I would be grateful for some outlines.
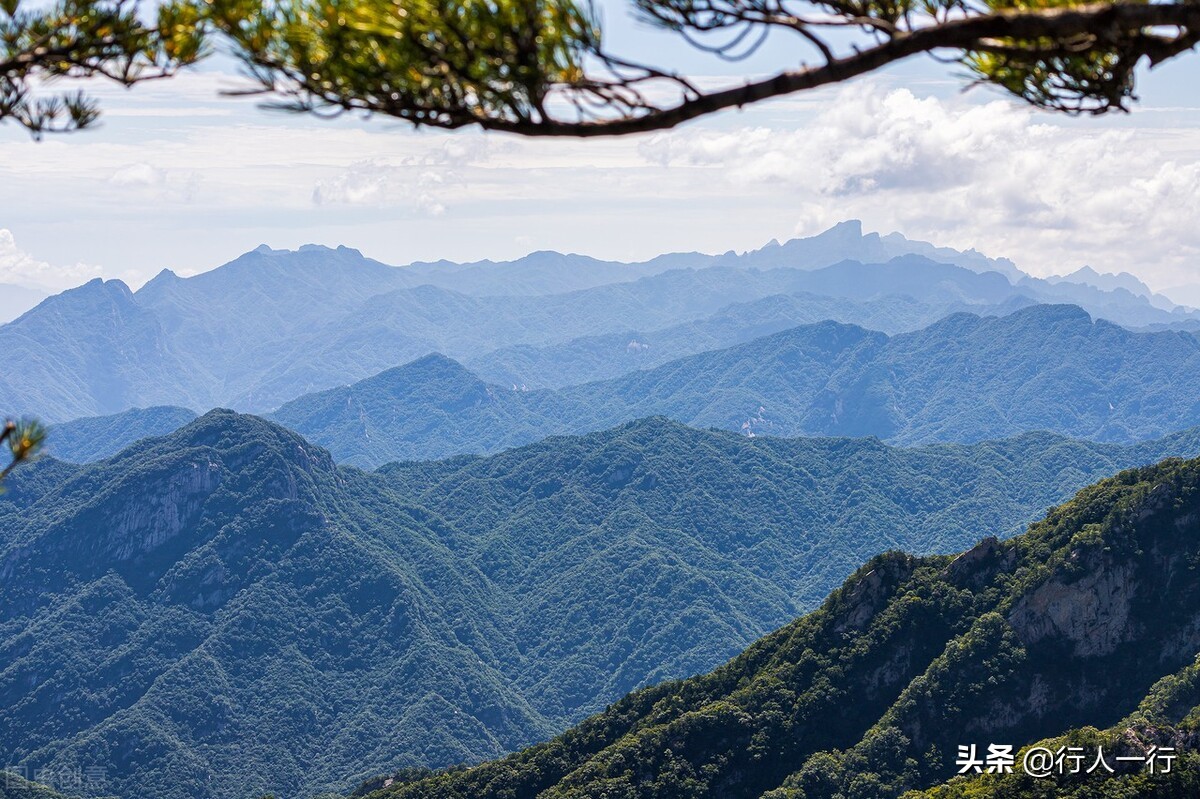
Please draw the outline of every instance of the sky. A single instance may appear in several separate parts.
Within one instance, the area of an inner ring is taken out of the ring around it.
[[[239,85],[235,66],[227,62],[129,90],[92,84],[105,114],[98,129],[36,141],[12,125],[0,126],[0,282],[60,290],[98,276],[123,279],[135,288],[165,267],[185,276],[213,268],[256,246],[348,245],[384,262],[502,260],[547,248],[621,260],[641,260],[663,252],[743,250],[819,231],[848,218],[862,219],[867,229],[1010,258],[1033,275],[1065,274],[1087,264],[1102,272],[1131,271],[1157,289],[1200,282],[1200,100],[1194,88],[1197,55],[1142,76],[1135,113],[1076,120],[1033,110],[990,89],[966,90],[956,68],[924,58],[854,82],[717,115],[668,132],[616,139],[538,140],[475,132],[418,131],[392,120],[351,117],[330,121],[263,110],[250,100],[221,97],[219,91]],[[748,63],[725,64],[632,20],[628,2],[603,0],[601,10],[610,47],[627,56],[652,58],[716,83],[794,61],[794,42],[777,37]]]

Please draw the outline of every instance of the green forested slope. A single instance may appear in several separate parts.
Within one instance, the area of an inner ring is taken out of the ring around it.
[[[68,799],[68,797],[45,785],[29,781],[13,771],[0,770],[0,799]]]
[[[60,460],[76,463],[85,463],[110,457],[143,438],[166,435],[178,429],[196,418],[196,412],[183,408],[159,406],[150,408],[136,408],[110,416],[82,418],[54,425],[49,431],[45,452]]]
[[[1196,736],[1187,732],[1200,712],[1195,663],[1200,646],[1200,583],[1194,577],[1200,557],[1200,461],[1171,460],[1154,467],[1132,470],[1090,486],[1007,543],[989,537],[962,555],[919,558],[893,551],[870,559],[816,610],[753,644],[745,652],[709,675],[660,685],[630,695],[559,737],[507,758],[467,770],[391,783],[373,781],[362,790],[398,799],[634,799],[743,799],[885,799],[953,777],[959,744],[1013,743],[1020,746],[1082,727],[1113,728],[1126,740],[1121,724],[1149,723],[1160,728],[1146,732],[1194,750]],[[937,797],[1190,796],[1195,786],[1195,755],[1189,755],[1176,777],[1152,786],[1135,778],[1094,779],[1092,786],[1032,789],[1018,778],[954,782],[929,794]],[[1074,740],[1088,740],[1085,730],[1072,733]]]
[[[972,303],[949,299],[923,303],[906,294],[891,294],[872,299],[854,300],[800,293],[774,295],[758,300],[732,304],[711,316],[661,329],[616,331],[543,346],[521,345],[511,346],[464,360],[464,365],[487,382],[507,387],[514,385],[529,388],[557,388],[619,377],[632,371],[652,368],[693,354],[723,349],[800,325],[832,320],[893,334],[921,329],[953,313],[969,312],[981,315],[1004,315],[1036,303],[1030,297],[1018,296],[1000,304]]]
[[[281,429],[250,417],[215,412],[166,439],[139,444],[110,461],[82,468],[4,521],[17,529],[0,553],[0,742],[5,760],[35,769],[99,765],[116,795],[211,798],[254,795],[269,790],[307,796],[372,764],[455,761],[506,750],[553,729],[495,667],[516,655],[498,623],[482,578],[452,555],[437,524],[383,492],[359,491],[362,475],[337,473],[325,453]],[[47,463],[28,468],[0,503],[14,501]]]
[[[270,417],[331,450],[337,460],[370,468],[389,461],[497,451],[559,433],[584,433],[652,415],[663,415],[688,424],[780,436],[814,435],[875,436],[893,443],[970,442],[1040,429],[1100,441],[1130,442],[1159,436],[1200,423],[1200,340],[1184,332],[1136,333],[1091,317],[1078,307],[1039,305],[998,318],[958,314],[914,332],[891,336],[829,321],[803,326],[722,350],[702,353],[613,379],[560,389],[523,391],[487,384],[447,357],[430,356],[348,386],[301,397],[284,405]]]
[[[103,765],[117,795],[209,799],[258,794],[308,795],[397,767],[476,761],[546,737],[635,687],[707,670],[810,607],[869,554],[892,547],[926,551],[959,549],[986,531],[1016,531],[1024,520],[1089,481],[1126,465],[1200,451],[1195,432],[1137,447],[1089,444],[1042,433],[978,445],[899,450],[874,441],[753,439],[651,419],[581,438],[559,438],[494,457],[396,465],[374,474],[334,466],[324,451],[263,420],[218,410],[166,437],[140,442],[112,459],[81,467],[46,459],[15,472],[0,507],[0,760],[32,768]]]
[[[266,416],[337,453],[337,461],[369,469],[394,460],[439,458],[466,453],[484,453],[527,444],[553,434],[570,432],[572,426],[563,417],[563,405],[556,396],[537,394],[533,396],[484,383],[453,360],[440,355],[430,355],[354,384],[306,395],[284,405]]]

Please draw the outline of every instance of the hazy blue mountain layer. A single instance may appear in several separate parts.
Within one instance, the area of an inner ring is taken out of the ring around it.
[[[924,552],[959,549],[985,532],[1016,532],[1024,519],[1100,475],[1167,455],[1200,453],[1197,431],[1134,447],[1078,442],[1043,433],[976,445],[894,449],[872,440],[749,438],[652,419],[580,438],[558,438],[489,458],[398,464],[372,474],[335,466],[325,451],[264,420],[215,410],[165,438],[143,440],[110,459],[82,467],[47,458],[17,471],[0,500],[0,760],[30,769],[103,768],[106,793],[162,799],[217,799],[260,795],[307,796],[401,766],[436,765],[493,757],[549,735],[633,688],[710,669],[763,634],[810,608],[868,555],[894,546]]]
[[[87,417],[55,425],[48,432],[45,453],[60,460],[75,463],[86,463],[110,457],[143,438],[167,435],[195,419],[198,414],[188,409],[166,406],[159,406],[146,409],[136,408],[117,414],[101,417]]]
[[[751,645],[745,652],[710,674],[638,691],[551,741],[476,768],[426,776],[412,772],[369,782],[359,792],[398,799],[895,799],[912,789],[933,788],[909,799],[1034,799],[1039,797],[1181,799],[1200,790],[1200,585],[1193,576],[1200,549],[1200,461],[1174,461],[1117,475],[1088,488],[1006,543],[991,537],[961,555],[920,558],[894,551],[870,559],[816,610]],[[1079,746],[1086,770],[1102,744],[1114,769],[1043,780],[1019,773],[954,779],[961,745],[974,746],[982,761],[992,744],[1012,744],[1013,752],[1049,736],[1051,748]],[[1160,746],[1173,746],[1179,759],[1169,771],[1148,769],[1143,758]]]
[[[608,358],[591,369],[577,362],[579,343],[556,359],[553,348],[579,339],[661,331],[663,359],[746,340],[757,334],[817,319],[834,318],[899,332],[959,309],[993,313],[1031,303],[1070,302],[1124,326],[1200,324],[1200,316],[1118,286],[1110,291],[1073,281],[1052,283],[1023,276],[1006,262],[947,250],[893,236],[864,235],[858,223],[845,223],[822,235],[741,254],[672,254],[639,264],[615,264],[573,255],[540,252],[510,263],[386,265],[364,257],[357,250],[309,246],[292,253],[260,248],[210,272],[184,279],[166,270],[135,293],[119,281],[95,281],[48,299],[19,319],[0,327],[0,345],[9,365],[0,377],[0,406],[9,414],[36,414],[50,422],[118,413],[133,407],[171,405],[201,411],[219,405],[262,413],[302,394],[357,380],[433,351],[471,362],[499,349],[487,374],[534,386],[557,386],[613,374],[613,368],[637,368],[637,361]],[[546,350],[526,364],[510,348]],[[686,326],[695,325],[698,334],[689,343]]]
[[[559,388],[618,377],[636,370],[645,370],[696,353],[723,349],[801,325],[831,320],[892,334],[918,330],[954,313],[971,312],[978,315],[1001,316],[1036,303],[1027,297],[1016,297],[995,305],[949,300],[927,303],[902,294],[887,295],[873,300],[856,301],[802,293],[772,295],[759,300],[730,305],[710,317],[656,330],[644,331],[630,330],[585,337],[547,346],[516,345],[462,361],[465,366],[484,380],[502,386],[532,388]]]
[[[1001,318],[958,314],[918,331],[890,337],[854,326],[827,322],[792,329],[723,350],[702,353],[609,380],[554,390],[520,390],[488,384],[444,356],[430,356],[348,386],[302,397],[284,405],[270,417],[331,450],[337,460],[370,468],[391,461],[499,451],[555,434],[588,432],[650,415],[664,415],[687,424],[782,436],[809,435],[874,436],[896,443],[966,442],[1042,429],[1091,440],[1131,442],[1200,423],[1200,339],[1183,332],[1139,333],[1090,317],[1078,307],[1038,305]]]

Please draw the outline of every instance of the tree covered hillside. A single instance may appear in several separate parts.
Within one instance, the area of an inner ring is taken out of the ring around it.
[[[554,729],[495,667],[519,656],[501,628],[484,580],[449,551],[446,531],[424,513],[382,492],[363,490],[361,475],[338,473],[325,452],[264,421],[215,411],[168,438],[144,442],[92,467],[76,467],[52,483],[37,480],[42,468],[64,469],[52,460],[26,469],[0,504],[20,503],[0,520],[10,537],[0,554],[0,747],[3,760],[35,770],[99,766],[108,778],[100,793],[215,799],[271,792],[310,795],[376,763],[450,762],[504,751]]]
[[[516,345],[464,360],[464,365],[489,383],[529,388],[558,388],[614,378],[638,370],[649,369],[689,355],[732,347],[803,324],[831,321],[853,324],[891,334],[922,329],[949,315],[962,312],[1001,316],[1037,303],[1021,295],[996,304],[949,300],[925,303],[903,294],[889,294],[874,299],[854,300],[804,293],[771,295],[762,299],[730,305],[709,317],[655,330],[622,330],[544,346]]]
[[[486,383],[449,358],[430,356],[351,385],[301,397],[284,405],[270,417],[331,450],[337,460],[369,468],[391,461],[497,451],[555,434],[590,432],[651,415],[663,415],[688,424],[779,436],[816,435],[875,436],[893,443],[970,442],[1041,429],[1099,441],[1133,442],[1200,423],[1200,340],[1187,332],[1135,332],[1091,317],[1077,306],[1036,305],[999,318],[956,314],[918,331],[891,336],[833,322],[806,325],[723,350],[702,353],[613,379],[555,390],[522,391]]]
[[[68,799],[67,796],[44,785],[32,782],[22,777],[14,771],[6,771],[0,770],[0,799]]]
[[[1197,675],[1200,635],[1200,585],[1193,576],[1200,553],[1200,461],[1169,460],[1155,467],[1130,470],[1086,488],[1013,540],[987,539],[959,556],[918,557],[894,551],[870,559],[816,610],[751,645],[744,653],[708,675],[660,685],[634,693],[550,742],[477,768],[365,785],[361,792],[398,799],[636,799],[884,799],[940,783],[956,774],[959,745],[1028,744],[1067,732],[1076,743],[1102,737],[1079,727],[1114,728],[1126,751],[1164,741],[1195,751],[1194,723],[1200,711]],[[1195,784],[1195,771],[1156,781],[1092,775],[1096,787],[1062,786],[1015,777],[958,781],[927,795],[941,798],[973,796],[1187,796]],[[1196,764],[1195,754],[1186,755],[1182,768]],[[1121,728],[1138,724],[1144,728],[1126,735]]]
[[[159,406],[145,409],[137,408],[109,416],[83,418],[55,425],[50,431],[47,452],[57,459],[77,463],[85,463],[110,457],[143,438],[167,435],[195,419],[197,414],[185,408]]]
[[[1032,515],[1100,475],[1170,454],[1200,453],[1196,432],[1137,447],[1091,444],[1042,433],[970,446],[893,449],[873,440],[757,440],[651,419],[580,438],[557,438],[492,457],[394,465],[376,474],[335,466],[325,451],[262,419],[215,410],[167,437],[139,442],[111,459],[82,467],[47,458],[15,471],[0,500],[0,759],[29,770],[103,766],[108,782],[93,793],[178,799],[314,794],[404,766],[439,766],[494,757],[549,736],[639,686],[708,670],[816,603],[869,554],[896,546],[924,552],[959,549],[985,532],[1015,532]]]

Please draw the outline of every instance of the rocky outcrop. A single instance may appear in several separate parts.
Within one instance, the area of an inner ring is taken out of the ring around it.
[[[1094,571],[1089,571],[1078,579],[1071,581],[1057,575],[1016,601],[1007,619],[1024,644],[1035,644],[1052,637],[1070,642],[1073,654],[1079,656],[1094,656],[1111,654],[1121,644],[1135,639],[1136,630],[1131,622],[1131,608],[1139,587],[1132,564],[1103,563]]]

